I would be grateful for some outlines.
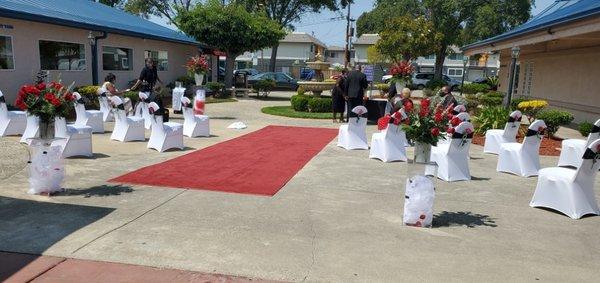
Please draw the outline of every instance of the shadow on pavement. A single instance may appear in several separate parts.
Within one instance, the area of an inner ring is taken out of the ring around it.
[[[444,211],[434,216],[433,223],[433,227],[444,227],[461,226],[465,226],[469,228],[474,228],[480,226],[497,227],[495,220],[488,215],[476,214],[471,213],[473,212],[452,212]]]
[[[116,185],[104,185],[100,186],[91,187],[86,189],[67,189],[63,192],[58,193],[56,196],[75,196],[82,195],[86,197],[97,196],[101,197],[122,195],[120,193],[130,193],[134,191],[130,186]]]
[[[71,234],[105,217],[116,209],[112,208],[87,206],[34,201],[0,196],[0,251],[35,254],[41,254],[55,244]],[[0,264],[0,282],[24,267],[37,258],[36,256],[23,256],[21,261],[14,261],[10,264]]]

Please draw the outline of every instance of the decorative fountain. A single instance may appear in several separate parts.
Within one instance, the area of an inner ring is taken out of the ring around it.
[[[323,61],[323,57],[319,51],[315,57],[315,61],[311,62],[306,62],[307,66],[315,71],[315,77],[310,81],[302,81],[297,83],[306,91],[311,91],[314,96],[320,96],[324,90],[331,90],[335,86],[335,82],[324,81],[323,71],[329,69],[331,63]]]

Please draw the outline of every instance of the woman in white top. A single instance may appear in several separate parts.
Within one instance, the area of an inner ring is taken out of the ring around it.
[[[122,90],[124,91],[119,91],[115,86],[116,77],[114,74],[110,73],[105,77],[105,81],[103,84],[100,89],[101,94],[103,94],[110,98],[112,96],[120,96],[124,103],[124,107],[127,113],[131,113],[133,110],[132,103],[130,99],[125,97],[123,97],[123,94],[129,91],[130,91],[130,89]]]

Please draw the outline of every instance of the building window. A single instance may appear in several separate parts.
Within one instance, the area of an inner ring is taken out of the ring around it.
[[[435,60],[436,59],[436,55],[429,55],[424,57],[426,58],[424,59],[431,60]]]
[[[144,53],[144,59],[151,58],[155,61],[157,68],[158,71],[167,71],[168,69],[168,52],[166,51],[152,51],[146,50]]]
[[[133,52],[132,49],[114,47],[110,47],[104,46],[102,56],[103,70],[108,71],[128,71],[132,70],[132,56]]]
[[[12,38],[7,36],[0,36],[0,69],[14,69],[14,58],[12,48]]]
[[[449,57],[446,57],[450,60],[463,60],[463,55],[458,53],[454,53],[447,56]]]
[[[86,70],[85,47],[83,44],[49,41],[40,40],[39,43],[39,47],[41,67],[44,70]]]
[[[334,52],[330,52],[329,57],[332,58],[336,58],[336,53]]]
[[[453,76],[458,77],[456,76],[461,76],[463,75],[463,71],[462,69],[450,68],[448,70],[448,76]]]

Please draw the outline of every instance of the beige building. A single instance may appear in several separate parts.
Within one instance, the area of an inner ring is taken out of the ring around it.
[[[571,0],[569,1],[558,1],[544,12],[516,29],[501,35],[463,47],[464,52],[469,55],[495,53],[500,53],[500,91],[507,92],[510,80],[509,75],[512,50],[518,52],[513,95],[544,99],[548,101],[552,107],[560,108],[574,113],[576,122],[587,121],[593,122],[600,117],[600,103],[597,79],[600,78],[600,0]]]
[[[88,85],[93,83],[93,42],[97,44],[97,77],[100,84],[109,72],[116,75],[118,87],[125,88],[128,82],[136,79],[144,65],[144,59],[150,57],[157,61],[158,73],[162,81],[166,84],[187,73],[183,65],[189,56],[198,54],[199,44],[185,35],[115,9],[90,1],[56,0],[32,0],[25,2],[14,0],[0,0],[0,88],[5,94],[9,103],[13,102],[21,85],[31,83],[39,70],[49,70],[53,78],[61,77],[63,84]],[[59,5],[65,2],[72,5]],[[19,2],[20,5],[10,5]],[[93,36],[99,39],[93,41]]]

